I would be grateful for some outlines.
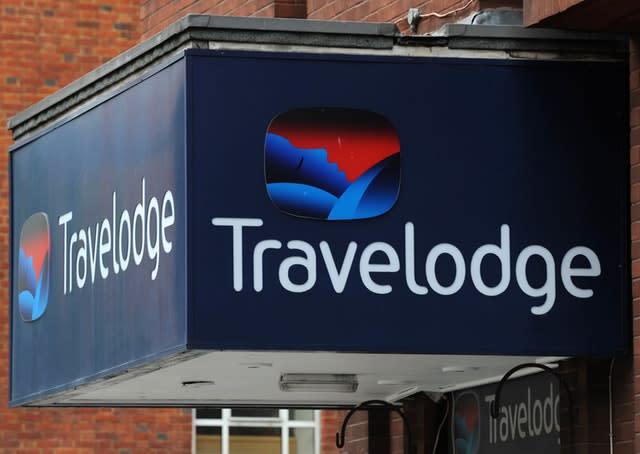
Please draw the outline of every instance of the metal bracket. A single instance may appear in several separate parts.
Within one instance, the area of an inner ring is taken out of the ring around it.
[[[385,408],[391,411],[395,411],[402,418],[408,438],[409,450],[409,454],[416,454],[416,449],[413,443],[413,439],[411,429],[405,414],[396,406],[388,402],[380,400],[370,400],[361,403],[348,412],[343,421],[340,432],[336,434],[336,447],[340,449],[344,447],[345,443],[345,434],[347,425],[349,420],[356,411],[378,409]]]

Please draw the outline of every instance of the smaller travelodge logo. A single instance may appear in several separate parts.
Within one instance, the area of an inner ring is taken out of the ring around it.
[[[395,130],[389,121],[379,114],[361,110],[340,108],[309,108],[289,111],[276,117],[269,126],[265,142],[265,175],[268,194],[275,205],[284,212],[291,215],[321,220],[344,220],[372,218],[388,212],[397,200],[400,183],[400,143]]]
[[[44,313],[47,307],[49,290],[49,268],[50,234],[48,218],[45,213],[39,212],[28,218],[23,225],[20,236],[19,251],[18,291],[19,301],[19,311],[23,321],[30,322],[39,319]]]
[[[479,399],[476,393],[469,391],[460,394],[456,396],[454,412],[452,421],[453,425],[452,429],[455,447],[454,454],[474,454],[478,453],[480,433],[480,408]]]

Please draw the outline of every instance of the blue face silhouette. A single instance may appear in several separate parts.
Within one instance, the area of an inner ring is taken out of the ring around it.
[[[473,392],[464,392],[456,397],[456,401],[453,418],[453,431],[456,454],[476,454],[479,448],[480,426],[479,413],[480,415],[478,396]]]
[[[398,195],[400,179],[400,168],[399,151],[375,163],[353,181],[349,181],[337,163],[329,162],[327,149],[321,148],[301,148],[294,145],[287,137],[268,131],[265,142],[265,172],[268,194],[277,207],[289,214],[297,216],[328,220],[342,220],[371,218],[387,212],[394,204]],[[366,154],[369,150],[365,148],[350,150],[354,153]],[[326,140],[336,141],[335,137]]]

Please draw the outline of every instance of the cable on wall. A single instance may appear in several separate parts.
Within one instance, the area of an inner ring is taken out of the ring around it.
[[[462,11],[468,8],[475,0],[470,0],[464,5],[456,9],[449,11],[445,13],[441,13],[433,12],[425,14],[420,14],[420,18],[434,17],[441,18],[445,18],[451,15]]]
[[[608,379],[609,379],[609,434],[610,454],[614,454],[614,444],[613,423],[613,406],[612,383],[612,374],[615,361],[615,358],[612,358],[611,360]]]
[[[443,13],[433,12],[423,14],[419,8],[410,8],[407,14],[406,19],[410,27],[412,32],[416,33],[418,24],[421,19],[430,17],[434,17],[442,19],[462,11],[466,9],[473,4],[477,0],[469,0],[464,5],[458,8]],[[394,25],[398,24],[406,18],[402,18],[395,21]]]
[[[445,413],[439,426],[436,435],[433,447],[432,454],[436,454],[437,447],[439,442],[440,435],[444,425],[447,420],[451,405],[450,401],[447,397],[446,394],[443,398],[446,402],[446,408]]]

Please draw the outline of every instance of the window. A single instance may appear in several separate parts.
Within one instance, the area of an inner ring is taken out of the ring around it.
[[[319,411],[313,410],[244,409],[194,409],[195,454],[319,454],[320,449],[319,434]]]

